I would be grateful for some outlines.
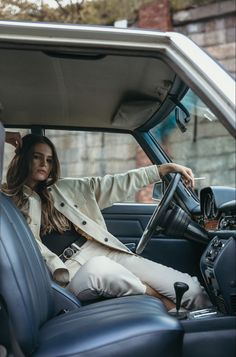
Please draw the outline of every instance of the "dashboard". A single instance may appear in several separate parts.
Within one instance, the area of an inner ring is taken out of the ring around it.
[[[231,187],[211,186],[212,187],[207,187],[201,190],[200,195],[200,199],[201,211],[203,214],[204,220],[204,224],[206,229],[231,230],[236,230],[236,189]]]

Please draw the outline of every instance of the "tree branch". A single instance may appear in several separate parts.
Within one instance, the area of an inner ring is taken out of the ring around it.
[[[60,0],[54,0],[57,4],[61,11],[66,15],[70,14],[69,13],[69,11],[68,11],[61,5]]]

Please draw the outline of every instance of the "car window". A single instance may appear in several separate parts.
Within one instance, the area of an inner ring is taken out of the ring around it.
[[[151,130],[152,135],[157,139],[171,159],[175,162],[191,167],[196,178],[196,188],[197,194],[202,187],[219,185],[226,186],[235,186],[235,140],[228,132],[219,120],[213,113],[193,91],[189,90],[181,101],[184,111],[180,107],[177,111],[177,122],[176,119],[176,110],[172,111],[167,118]]]
[[[128,170],[143,166],[149,166],[151,163],[147,156],[132,136],[128,134],[96,132],[55,130],[50,130],[46,129],[44,134],[49,137],[55,145],[57,150],[61,166],[61,177],[68,177],[103,176],[106,174],[112,174],[125,172]],[[149,185],[148,187],[140,191],[132,197],[128,197],[127,202],[149,203],[153,203],[152,196],[152,189],[153,185]],[[14,155],[15,150],[13,146],[6,144],[4,155],[4,165],[3,182],[5,182],[7,168]],[[21,129],[15,128],[6,130],[11,131],[18,131],[23,136],[30,132],[30,129]]]
[[[46,130],[46,134],[52,141],[56,147],[61,165],[61,176],[66,177],[103,176],[109,174],[121,173],[138,167],[150,165],[151,163],[147,156],[131,135],[127,134],[115,133],[76,131],[50,130]],[[152,198],[152,184],[147,188],[142,190],[132,197],[128,197],[128,202],[153,203]]]

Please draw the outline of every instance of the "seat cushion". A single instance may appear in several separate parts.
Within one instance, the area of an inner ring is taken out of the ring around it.
[[[40,330],[39,347],[33,356],[49,357],[70,356],[99,357],[132,356],[165,357],[180,356],[181,352],[183,333],[182,328],[177,320],[168,315],[164,306],[159,300],[148,296],[130,296],[103,301],[82,307],[75,311],[60,315],[46,323]]]

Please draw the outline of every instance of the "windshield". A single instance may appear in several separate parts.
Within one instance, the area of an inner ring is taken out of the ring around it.
[[[172,161],[191,167],[194,173],[196,180],[196,189],[201,189],[202,187],[220,185],[235,187],[235,141],[215,115],[211,111],[190,89],[181,101],[180,107],[172,111],[169,116],[155,127],[151,129],[151,133],[161,145]]]

